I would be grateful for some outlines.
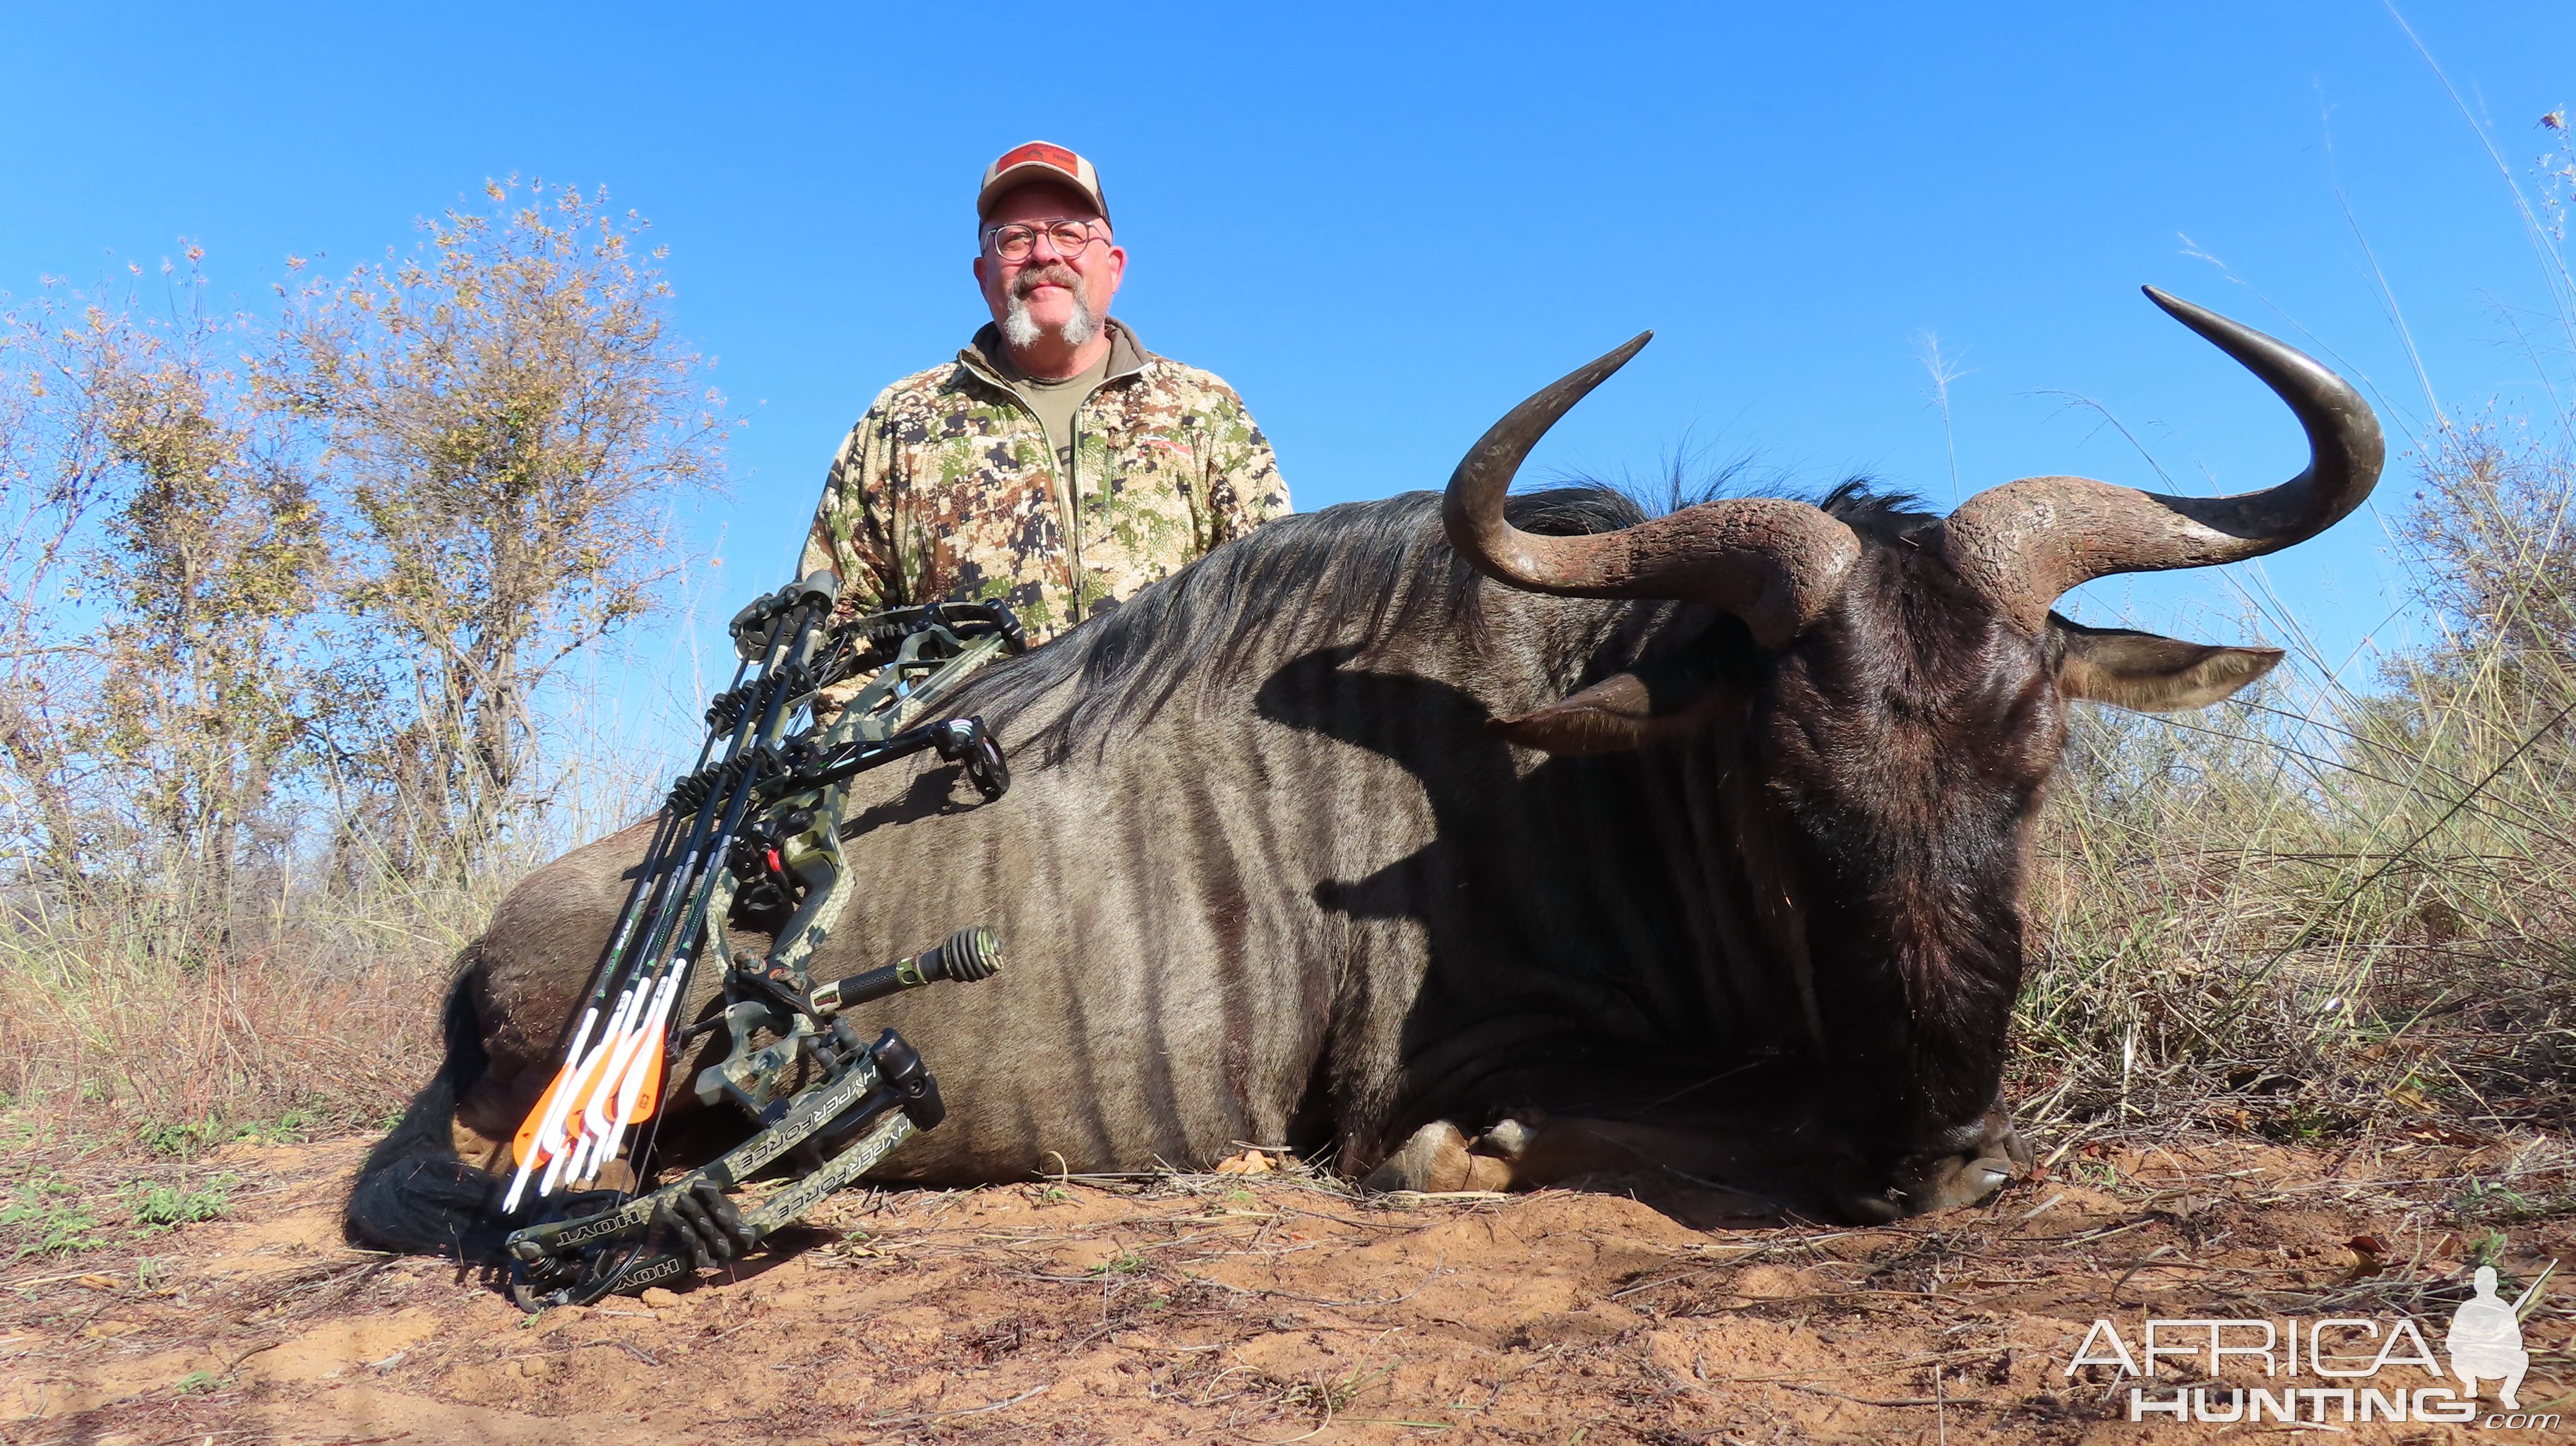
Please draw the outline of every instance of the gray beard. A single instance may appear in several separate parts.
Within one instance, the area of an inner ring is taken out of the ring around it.
[[[1046,331],[1030,314],[1025,297],[1014,294],[1010,298],[1000,327],[1004,340],[1014,348],[1025,348],[1039,341]],[[1073,313],[1060,330],[1061,341],[1069,347],[1080,348],[1100,334],[1101,322],[1078,291],[1070,291],[1073,298]]]

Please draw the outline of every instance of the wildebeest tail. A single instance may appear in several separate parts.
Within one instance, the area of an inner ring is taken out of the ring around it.
[[[443,1010],[444,1057],[438,1072],[414,1098],[398,1124],[367,1156],[348,1201],[344,1229],[353,1242],[411,1253],[447,1255],[478,1263],[498,1263],[503,1231],[493,1222],[498,1180],[457,1155],[451,1125],[459,1096],[481,1077],[487,1066],[479,1017],[467,988],[469,971],[459,971]]]

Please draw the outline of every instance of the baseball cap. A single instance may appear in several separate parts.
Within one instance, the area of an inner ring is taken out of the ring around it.
[[[1042,141],[1031,141],[1004,152],[985,170],[977,203],[979,219],[988,215],[1000,196],[1020,184],[1042,180],[1068,186],[1089,200],[1105,221],[1110,214],[1093,164],[1070,149]]]

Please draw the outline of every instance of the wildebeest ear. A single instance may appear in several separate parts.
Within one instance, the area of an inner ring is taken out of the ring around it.
[[[1705,667],[1686,660],[1644,664],[1631,671],[1614,674],[1559,701],[1516,717],[1490,719],[1488,730],[1519,745],[1563,756],[1624,751],[1686,733],[1708,719],[1719,696]]]
[[[2195,644],[2138,631],[2090,628],[2051,612],[2047,623],[2061,650],[2057,679],[2064,694],[2143,712],[2164,712],[2200,708],[2230,696],[2269,672],[2283,657],[2282,650]]]

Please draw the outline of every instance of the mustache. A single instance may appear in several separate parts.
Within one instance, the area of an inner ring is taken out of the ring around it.
[[[1042,286],[1051,285],[1060,286],[1079,295],[1081,291],[1080,277],[1071,267],[1060,262],[1052,262],[1040,268],[1023,272],[1013,283],[1012,294],[1023,299]]]

